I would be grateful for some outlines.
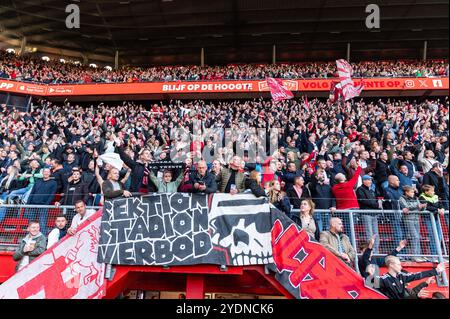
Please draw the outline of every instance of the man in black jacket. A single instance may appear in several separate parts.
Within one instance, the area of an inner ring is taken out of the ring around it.
[[[356,193],[358,201],[359,206],[361,210],[376,210],[380,209],[381,202],[377,200],[375,192],[371,189],[372,183],[372,177],[368,175],[364,175],[362,178],[362,185],[357,189]],[[371,239],[374,234],[379,235],[378,226],[378,221],[377,214],[372,212],[373,213],[362,213],[362,217],[367,241]],[[379,245],[379,236],[376,236],[376,239],[374,247],[374,252],[377,253]]]
[[[90,195],[89,193],[89,189],[88,185],[81,180],[81,172],[79,168],[73,168],[71,176],[64,192],[64,196],[60,202],[55,202],[56,206],[62,205],[73,206],[76,202],[81,200],[86,203],[88,200]],[[69,223],[71,222],[73,217],[75,214],[73,210],[67,211],[67,218]]]
[[[54,179],[50,178],[51,172],[49,168],[44,168],[42,172],[43,178],[37,181],[34,185],[28,198],[27,205],[50,205],[54,198],[57,190],[57,183]],[[44,208],[42,209],[30,209],[30,211],[26,211],[24,214],[25,217],[29,218],[29,220],[39,220],[41,227],[41,232],[47,236],[47,231],[48,209]]]
[[[388,256],[386,259],[386,266],[388,267],[388,271],[385,275],[375,277],[375,284],[378,280],[378,287],[382,293],[386,295],[390,299],[405,299],[409,297],[406,284],[410,282],[430,277],[439,275],[444,272],[448,264],[442,263],[438,264],[435,269],[416,273],[403,273],[401,263],[398,257],[392,256]]]
[[[193,185],[192,190],[193,193],[203,193],[208,194],[217,192],[217,184],[215,178],[213,174],[207,171],[207,165],[206,161],[202,160],[197,163],[197,171],[190,174],[189,183]]]
[[[305,193],[309,193],[309,197],[311,197],[316,206],[315,209],[321,209],[330,210],[332,215],[336,210],[336,201],[332,192],[332,188],[330,183],[326,183],[326,172],[320,168],[315,171],[314,176],[311,181],[305,188]],[[326,212],[327,213],[316,213],[316,217],[318,221],[318,226],[320,231],[326,231],[329,227],[330,213]]]
[[[434,186],[435,193],[442,202],[445,210],[449,210],[449,199],[448,199],[445,191],[445,187],[448,187],[445,180],[443,176],[443,168],[441,163],[437,162],[432,165],[432,169],[423,176],[423,185],[430,185]]]
[[[380,194],[384,194],[383,190],[388,187],[389,183],[388,182],[388,177],[390,173],[389,167],[388,156],[386,152],[384,152],[380,154],[379,159],[376,160],[375,173],[375,179],[377,186],[378,191]]]
[[[144,192],[142,193],[156,192],[156,187],[150,179],[150,170],[148,167],[152,159],[151,152],[150,150],[146,148],[142,149],[139,155],[139,159],[135,161],[128,156],[120,145],[122,144],[121,139],[115,138],[115,142],[117,146],[116,150],[119,152],[120,157],[131,170],[131,181],[130,192],[133,193]]]

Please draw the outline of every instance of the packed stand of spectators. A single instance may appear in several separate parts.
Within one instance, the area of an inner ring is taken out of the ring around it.
[[[310,101],[308,110],[301,99],[294,99],[275,104],[270,100],[259,99],[235,101],[169,101],[147,107],[133,102],[124,102],[120,105],[57,105],[44,100],[34,103],[32,112],[26,113],[0,106],[0,200],[4,203],[50,204],[76,206],[66,217],[69,225],[77,221],[78,206],[98,204],[98,194],[103,194],[106,199],[158,192],[227,193],[252,193],[258,197],[264,197],[347,264],[352,265],[356,252],[349,239],[349,219],[332,214],[337,210],[360,209],[364,210],[391,209],[403,212],[391,219],[396,243],[406,239],[411,254],[418,255],[420,248],[418,224],[422,218],[428,233],[432,232],[432,215],[436,219],[447,210],[449,197],[447,168],[449,155],[448,128],[449,102],[447,98],[429,100],[359,99],[334,105],[318,99]],[[369,214],[360,214],[372,252],[378,252],[378,219]],[[41,233],[47,237],[47,214],[25,211],[24,216],[39,223]],[[11,212],[0,206],[0,222]],[[266,146],[257,136],[267,131]],[[435,214],[419,217],[419,212],[425,210]],[[436,256],[436,247],[431,244],[431,254]],[[316,209],[326,209],[328,213],[315,213]],[[250,128],[260,128],[254,135]],[[397,267],[396,258],[389,265]],[[53,239],[62,232],[56,230]]]
[[[145,67],[123,67],[117,70],[109,70],[102,68],[94,68],[72,63],[64,63],[57,61],[46,61],[33,57],[20,57],[0,50],[0,78],[49,84],[70,83],[113,83],[136,82],[184,81],[233,80],[248,80],[263,79],[270,77],[289,79],[318,78],[332,78],[337,76],[337,72],[335,62],[317,62],[266,64],[232,64],[224,66],[162,66],[143,68]],[[415,77],[448,76],[449,72],[448,60],[430,60],[426,61],[410,60],[398,61],[384,61],[351,63],[354,71],[353,77]]]

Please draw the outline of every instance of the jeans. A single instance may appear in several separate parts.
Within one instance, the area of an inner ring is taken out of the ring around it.
[[[391,225],[394,229],[393,231],[394,239],[394,245],[397,245],[400,241],[404,239],[404,234],[402,228],[402,216],[401,212],[394,212],[393,215],[390,215]]]
[[[437,218],[439,217],[432,214],[428,214],[428,213],[422,215],[423,221],[426,227],[428,235],[429,240],[430,254],[433,255],[438,255],[437,249],[435,241],[435,238],[432,225],[431,217],[432,215],[436,223],[437,230],[439,241],[440,242],[441,242],[443,237],[442,230],[439,228]]]
[[[418,217],[419,216],[409,216],[406,218],[404,218],[404,224],[406,229],[407,239],[409,243],[408,246],[410,246],[410,254],[415,255],[419,255],[421,254],[420,243],[420,221]]]
[[[316,226],[318,227],[320,232],[328,230],[329,228],[330,213],[328,212],[323,212],[319,213],[316,213],[315,216],[317,220],[318,225]]]
[[[6,207],[0,207],[0,223],[3,220],[6,215],[7,209]],[[8,195],[5,191],[5,193],[0,194],[0,200],[5,201],[6,201]]]
[[[362,218],[364,226],[365,231],[366,241],[368,242],[373,235],[377,234],[374,245],[373,249],[373,253],[377,254],[379,249],[379,239],[378,219],[376,215],[362,215]]]
[[[11,192],[8,196],[8,198],[11,200],[15,198],[13,197],[18,197],[25,201],[28,199],[29,195],[31,192],[32,187],[27,187],[19,189],[18,189]]]

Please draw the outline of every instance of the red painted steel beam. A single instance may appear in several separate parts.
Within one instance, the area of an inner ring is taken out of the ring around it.
[[[204,299],[204,275],[194,274],[188,274],[186,280],[186,298],[189,299]]]

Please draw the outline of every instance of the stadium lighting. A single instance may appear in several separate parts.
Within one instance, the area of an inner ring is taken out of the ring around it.
[[[11,48],[10,48],[6,49],[7,54],[8,53],[12,53],[15,54],[16,53],[15,49]]]
[[[50,58],[48,56],[44,56],[41,58],[43,61],[48,61],[46,62],[50,61]]]
[[[112,67],[110,66],[105,66],[105,69],[109,70],[107,71],[112,71]]]
[[[96,68],[97,68],[97,65],[95,63],[91,63],[90,65],[89,63],[89,67]]]
[[[60,61],[58,62],[65,63],[66,61],[66,60],[62,58],[58,60]]]

